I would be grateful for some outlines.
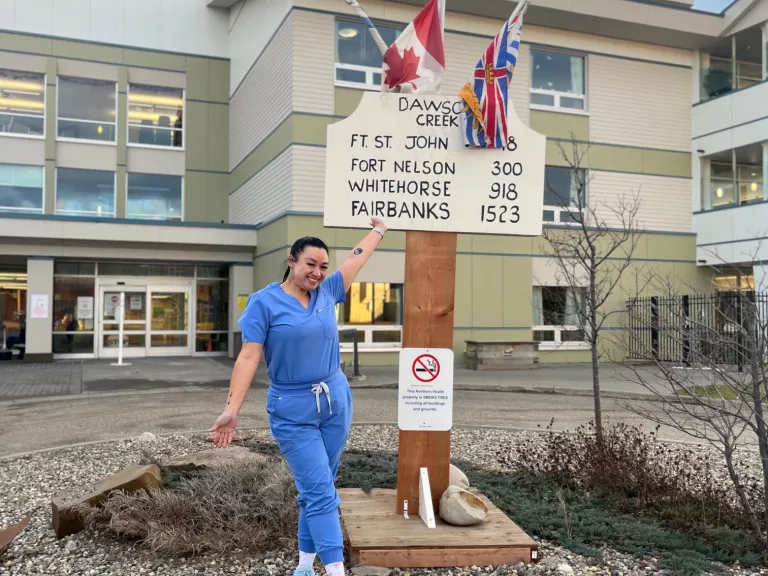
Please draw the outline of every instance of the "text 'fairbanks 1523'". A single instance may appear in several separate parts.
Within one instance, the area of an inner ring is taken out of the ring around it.
[[[504,149],[468,148],[464,146],[459,119],[464,103],[455,98],[366,92],[355,112],[349,118],[328,126],[324,223],[328,227],[366,228],[373,216],[383,218],[391,229],[537,236],[541,234],[546,138],[525,126],[516,115],[510,101],[508,116],[508,135]]]

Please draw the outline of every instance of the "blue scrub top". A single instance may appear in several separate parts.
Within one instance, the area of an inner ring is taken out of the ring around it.
[[[310,303],[306,309],[295,297],[289,294],[276,282],[251,295],[244,312],[238,322],[242,332],[243,343],[259,343],[263,344],[268,377],[275,388],[298,388],[319,383],[336,374],[340,369],[339,336],[334,305],[345,301],[344,281],[341,272],[337,271],[325,279],[316,289],[310,292]]]

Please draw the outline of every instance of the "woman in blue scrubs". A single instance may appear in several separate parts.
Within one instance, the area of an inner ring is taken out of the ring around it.
[[[251,296],[239,323],[242,331],[243,345],[234,368],[225,409],[212,428],[215,446],[224,447],[230,445],[237,423],[237,418],[263,352],[270,384],[267,396],[267,409],[271,431],[294,476],[299,495],[299,563],[295,576],[314,576],[313,565],[317,553],[329,576],[344,576],[342,533],[338,511],[340,502],[335,487],[335,475],[352,423],[352,398],[348,382],[340,367],[340,351],[335,305],[344,301],[347,291],[386,233],[386,228],[381,220],[374,218],[370,224],[374,227],[352,251],[336,272],[328,276],[329,254],[327,246],[320,239],[307,237],[299,239],[292,246],[285,275],[281,284],[274,282]]]

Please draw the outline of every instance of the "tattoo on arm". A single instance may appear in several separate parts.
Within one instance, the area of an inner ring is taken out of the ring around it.
[[[227,402],[227,406],[230,405],[232,396],[232,392],[230,392],[228,398]]]
[[[353,253],[355,254],[353,255],[359,255],[363,253],[363,249],[358,247],[358,248],[355,249]]]

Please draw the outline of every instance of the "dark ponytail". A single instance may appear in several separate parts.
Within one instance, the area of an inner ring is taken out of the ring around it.
[[[329,254],[329,250],[326,244],[321,240],[319,238],[306,236],[308,237],[303,237],[295,241],[290,250],[290,257],[295,262],[297,261],[301,253],[308,247],[323,249]],[[282,281],[284,282],[288,279],[290,272],[290,267],[287,267]]]

